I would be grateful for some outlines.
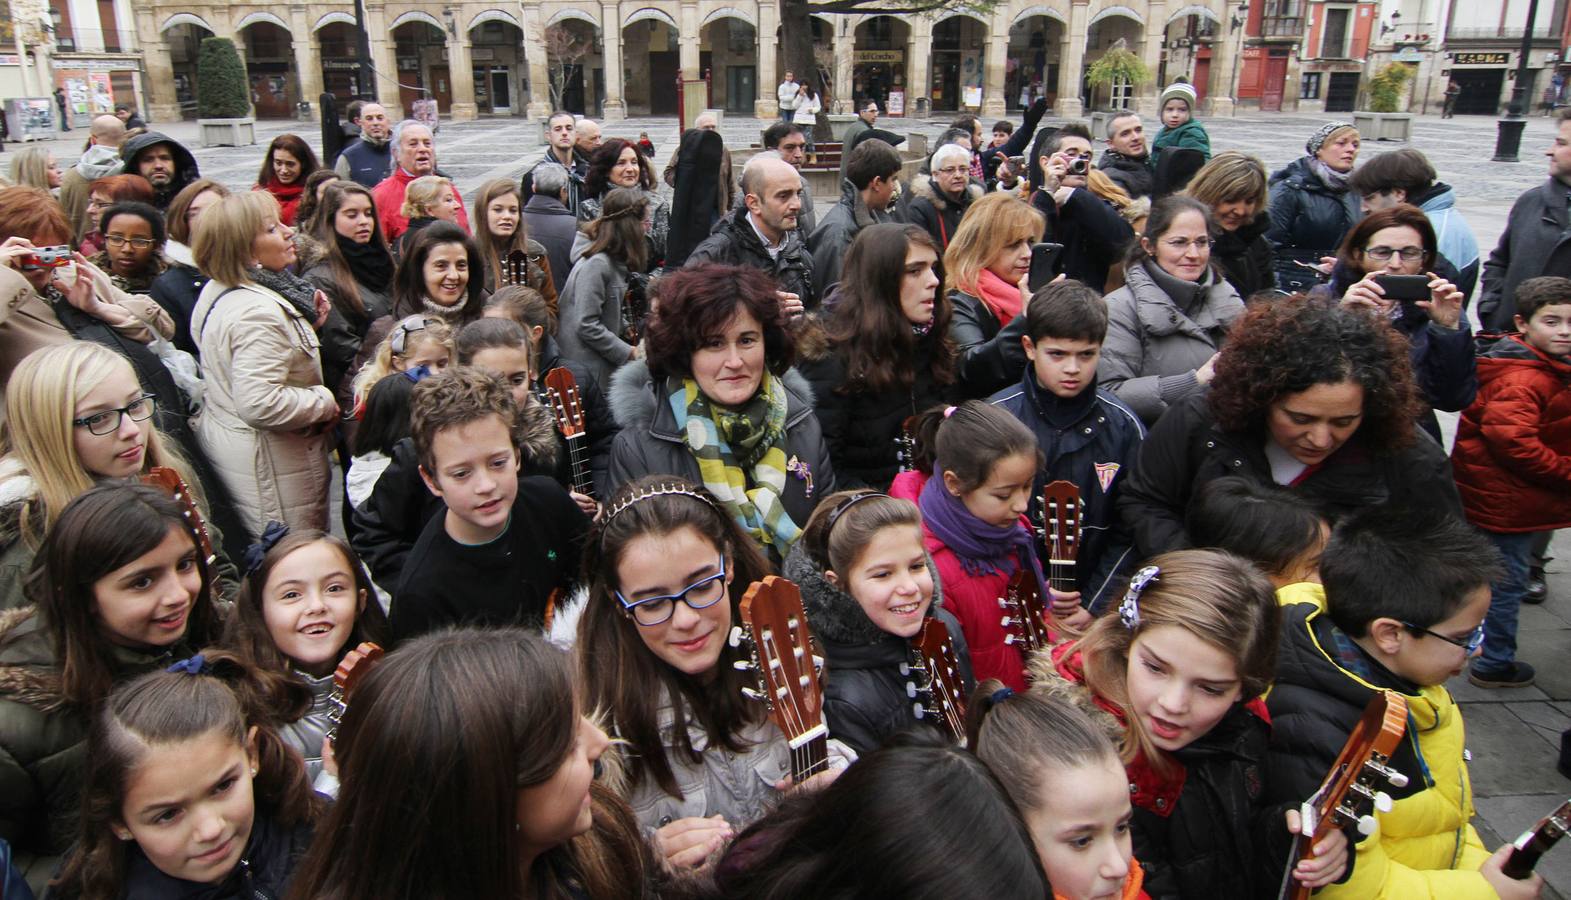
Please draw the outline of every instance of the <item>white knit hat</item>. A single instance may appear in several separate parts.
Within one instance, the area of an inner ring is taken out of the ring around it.
[[[1176,99],[1184,101],[1192,113],[1197,102],[1197,93],[1193,85],[1185,82],[1176,82],[1164,90],[1160,97],[1158,109],[1163,109],[1169,100]]]

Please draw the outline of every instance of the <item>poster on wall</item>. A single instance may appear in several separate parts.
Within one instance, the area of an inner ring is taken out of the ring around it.
[[[110,74],[106,72],[92,72],[87,75],[91,83],[92,105],[92,115],[114,114],[114,100]]]
[[[67,99],[67,108],[73,125],[88,121],[92,115],[89,86],[87,80],[83,77],[73,77],[65,79],[63,86]]]
[[[892,116],[904,116],[905,92],[901,90],[892,90],[888,93],[886,101],[887,115]]]
[[[982,88],[979,86],[965,85],[962,91],[962,105],[969,107],[980,107],[982,103]]]

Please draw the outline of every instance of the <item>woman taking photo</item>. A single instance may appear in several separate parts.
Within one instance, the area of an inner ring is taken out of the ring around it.
[[[198,352],[190,331],[190,320],[198,295],[208,279],[197,269],[191,250],[195,225],[203,212],[231,192],[214,179],[202,178],[189,184],[177,194],[164,214],[167,231],[162,253],[170,267],[152,283],[150,294],[176,323],[174,342],[177,347],[196,356]]]
[[[943,258],[947,297],[954,311],[949,330],[959,356],[959,391],[961,398],[983,398],[1017,381],[1027,362],[1021,340],[1025,332],[1024,312],[1032,244],[1042,239],[1044,225],[1042,215],[1025,202],[998,192],[977,201],[956,232]]]
[[[1364,310],[1322,298],[1255,306],[1237,321],[1215,363],[1216,376],[1208,392],[1196,392],[1170,409],[1143,443],[1134,476],[1125,484],[1118,508],[1142,558],[1190,545],[1184,523],[1189,501],[1216,477],[1241,476],[1263,484],[1280,484],[1314,501],[1332,521],[1349,511],[1384,502],[1404,504],[1442,515],[1462,515],[1446,452],[1414,424],[1423,404],[1411,369],[1407,341],[1384,321]]]
[[[184,657],[217,637],[219,612],[212,599],[211,575],[181,505],[160,489],[141,485],[107,484],[91,488],[66,506],[47,533],[31,571],[27,594],[36,606],[5,618],[0,629],[0,741],[0,836],[20,851],[42,857],[60,855],[74,838],[89,716],[115,685]],[[56,867],[42,861],[37,868],[49,873]]]
[[[1320,281],[1326,259],[1335,254],[1347,232],[1361,216],[1359,197],[1350,190],[1348,184],[1360,146],[1360,133],[1347,122],[1327,122],[1306,142],[1306,154],[1271,176],[1270,216],[1272,224],[1266,236],[1274,248],[1277,285],[1281,290],[1292,292],[1307,290]]]
[[[293,283],[281,277],[295,261],[293,230],[280,221],[276,201],[265,191],[227,197],[205,212],[193,252],[199,268],[212,279],[201,292],[193,318],[193,334],[202,352],[206,377],[205,408],[196,428],[204,450],[229,492],[251,538],[259,536],[268,522],[279,521],[292,527],[327,529],[330,433],[340,413],[332,391],[323,385],[317,329],[331,308],[320,290],[302,297]]]
[[[93,342],[76,341],[37,351],[16,368],[6,385],[7,418],[0,428],[0,548],[0,610],[24,606],[23,582],[45,533],[70,501],[101,481],[134,479],[156,465],[175,469],[195,493],[204,516],[210,520],[207,487],[156,424],[157,402],[140,387],[127,361]],[[234,568],[221,556],[215,575],[226,582],[221,595],[230,595],[237,584]],[[223,533],[210,521],[209,534],[222,556]],[[226,513],[228,504],[220,504],[218,512]]]
[[[494,292],[505,283],[504,270],[511,252],[523,251],[528,258],[525,285],[539,291],[554,311],[557,305],[557,293],[545,247],[527,236],[521,212],[519,183],[510,179],[494,179],[483,184],[475,199],[471,219],[478,223],[476,237],[484,262],[484,287],[487,292]]]
[[[1213,359],[1233,321],[1244,311],[1237,291],[1210,265],[1211,236],[1217,229],[1207,206],[1191,198],[1173,195],[1155,203],[1144,233],[1126,257],[1125,286],[1107,296],[1108,330],[1098,371],[1099,383],[1136,412],[1149,428],[1169,406],[1202,389],[1213,378]]]
[[[1477,392],[1474,337],[1463,313],[1464,296],[1454,282],[1458,276],[1454,266],[1438,253],[1436,236],[1427,215],[1415,206],[1401,204],[1363,217],[1344,239],[1330,283],[1311,292],[1338,299],[1345,304],[1365,309],[1386,320],[1408,340],[1413,371],[1424,400],[1431,409],[1454,412],[1467,408]],[[1422,276],[1428,279],[1428,299],[1413,301],[1387,299],[1380,276]],[[1434,412],[1428,410],[1419,421],[1437,442],[1442,438]]]
[[[638,337],[635,319],[649,312],[624,307],[630,273],[645,271],[649,246],[641,226],[648,208],[645,194],[630,189],[614,189],[605,196],[601,214],[584,228],[590,243],[564,283],[558,310],[557,340],[563,355],[592,369],[603,383],[621,366],[634,358]]]
[[[815,317],[799,337],[800,372],[811,384],[817,404],[816,411],[831,456],[836,462],[838,487],[887,489],[899,467],[897,452],[905,420],[931,406],[950,401],[956,377],[956,353],[950,331],[951,310],[948,299],[939,293],[938,250],[921,226],[884,223],[862,228],[848,250],[842,270],[839,299],[821,327]]]
[[[1209,206],[1217,227],[1210,258],[1241,298],[1247,300],[1258,292],[1276,288],[1272,245],[1264,236],[1272,225],[1267,206],[1268,186],[1266,166],[1257,157],[1237,151],[1223,151],[1207,162],[1187,185],[1184,194]]]
[[[648,204],[643,219],[643,228],[650,245],[644,271],[652,271],[660,266],[665,258],[670,215],[669,203],[656,191],[656,181],[652,164],[638,150],[634,143],[620,139],[610,139],[595,150],[590,159],[590,167],[584,181],[584,197],[577,212],[580,223],[600,218],[607,193],[616,188],[627,188],[641,191]]]
[[[344,715],[334,748],[342,787],[293,880],[290,900],[424,900],[441,897],[498,900],[576,900],[580,898],[643,898],[649,873],[648,852],[625,803],[593,780],[609,738],[584,713],[594,708],[575,687],[570,659],[537,635],[517,629],[456,629],[426,635],[399,647],[363,677]]]
[[[320,166],[315,154],[302,138],[293,134],[285,134],[277,137],[270,143],[253,190],[269,192],[277,201],[280,208],[280,218],[283,224],[292,227],[296,224],[296,214],[307,180]]]
[[[675,475],[703,485],[720,501],[722,508],[777,560],[783,560],[820,499],[836,489],[835,476],[806,381],[790,367],[795,352],[793,338],[785,328],[773,281],[757,269],[702,263],[667,275],[662,282],[659,305],[649,324],[644,359],[627,364],[613,378],[609,400],[620,430],[611,450],[610,482],[617,486],[649,474]]]
[[[100,230],[104,237],[106,249],[91,259],[93,263],[108,274],[116,287],[131,294],[150,294],[153,282],[168,268],[160,250],[165,242],[165,220],[163,214],[150,205],[133,201],[116,203],[103,212],[100,221]]]
[[[391,314],[394,263],[383,240],[370,191],[354,181],[338,181],[327,186],[317,214],[309,224],[314,244],[320,248],[320,260],[304,271],[303,276],[326,295],[333,309],[322,331],[323,383],[335,390],[340,405],[346,405],[350,395],[348,381],[353,375],[353,365],[373,322]]]

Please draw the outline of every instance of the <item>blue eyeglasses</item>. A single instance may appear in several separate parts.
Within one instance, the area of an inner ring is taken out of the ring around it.
[[[1453,638],[1407,622],[1402,622],[1404,626],[1413,631],[1434,637],[1465,650],[1466,654],[1471,657],[1482,646],[1485,636],[1485,626],[1482,622],[1466,639]]]
[[[614,594],[638,625],[648,627],[659,625],[671,619],[674,614],[677,601],[685,603],[693,610],[702,610],[714,605],[726,596],[725,586],[726,562],[723,554],[718,561],[718,573],[697,581],[675,594],[649,598],[632,603],[618,590]]]

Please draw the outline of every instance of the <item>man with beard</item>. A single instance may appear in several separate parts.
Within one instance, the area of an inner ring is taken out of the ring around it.
[[[360,137],[348,145],[341,153],[335,167],[335,172],[340,178],[352,180],[368,188],[373,188],[388,175],[392,157],[390,137],[390,121],[385,107],[376,103],[366,103],[359,110]]]
[[[125,141],[120,151],[126,173],[140,174],[154,187],[154,206],[163,211],[183,187],[200,178],[197,164],[192,154],[182,144],[159,132],[147,132]]]
[[[391,244],[408,229],[408,220],[401,213],[408,184],[419,177],[436,174],[434,140],[429,127],[413,120],[404,120],[394,128],[391,141],[396,165],[392,173],[371,190],[384,236]],[[469,228],[464,202],[455,185],[452,189],[457,205],[457,224],[467,232]]]
[[[818,299],[814,291],[812,258],[797,227],[802,204],[801,177],[793,166],[778,157],[755,157],[744,166],[741,181],[745,207],[730,214],[718,224],[712,234],[694,249],[685,262],[687,266],[707,262],[752,266],[769,274],[777,281],[784,311],[793,316],[816,306]]]

